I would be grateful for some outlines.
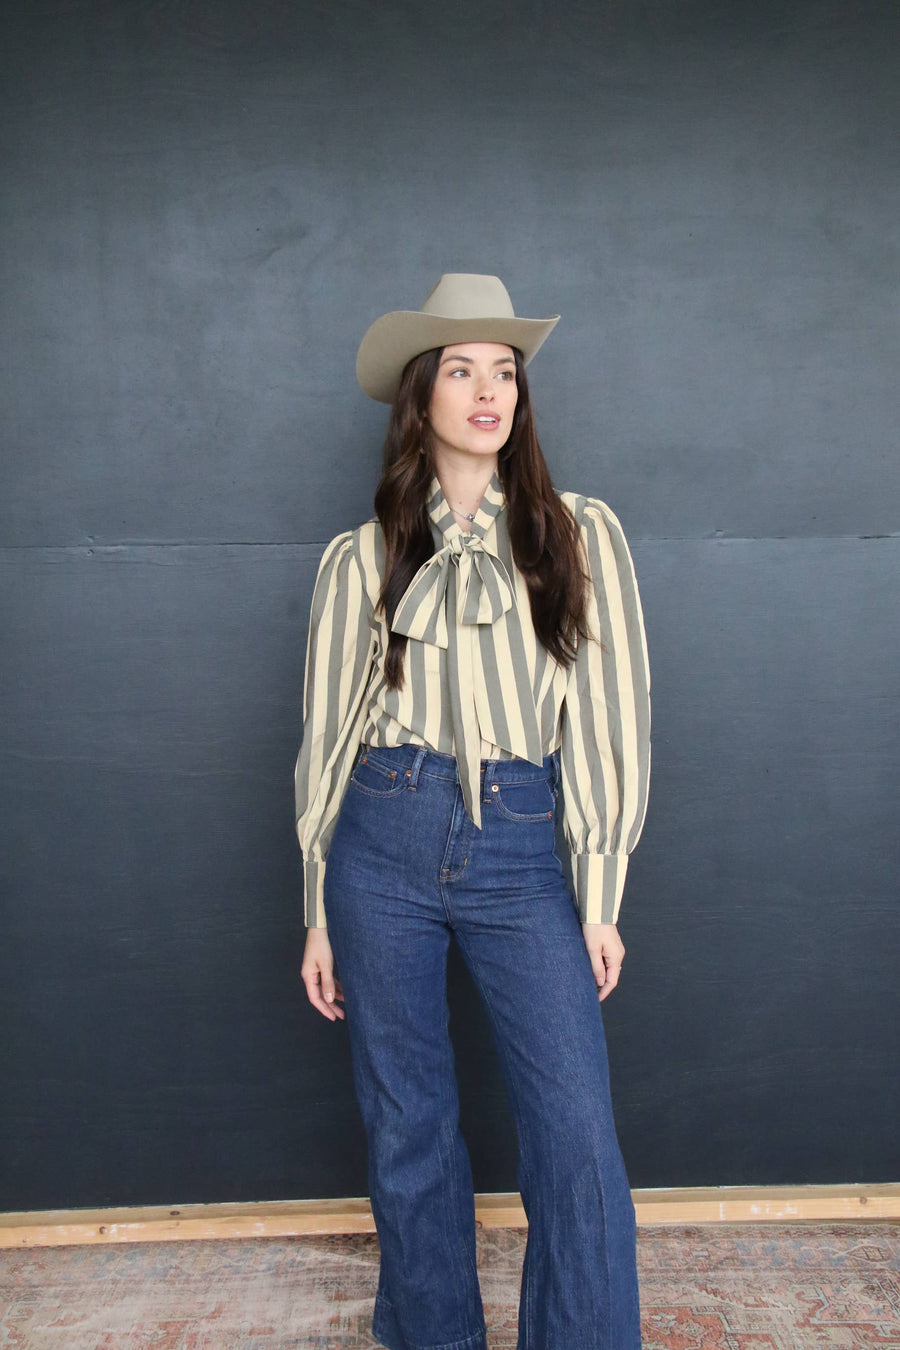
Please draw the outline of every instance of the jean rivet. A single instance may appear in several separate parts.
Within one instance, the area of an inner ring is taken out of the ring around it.
[[[499,787],[497,784],[493,784],[491,789],[494,793],[495,792],[499,791]]]
[[[392,778],[396,776],[396,771],[391,770],[393,771],[390,771],[390,777]]]
[[[412,770],[408,769],[406,772],[406,775],[408,778],[411,777]]]

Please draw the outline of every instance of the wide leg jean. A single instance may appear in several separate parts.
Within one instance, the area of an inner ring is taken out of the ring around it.
[[[519,1147],[518,1184],[529,1225],[519,1302],[518,1350],[639,1350],[641,1343],[634,1206],[614,1125],[601,1006],[581,927],[555,846],[554,809],[559,780],[558,755],[548,755],[541,768],[523,760],[481,761],[481,831],[465,814],[455,758],[406,744],[390,748],[360,747],[326,858],[325,909],[337,976],[342,983],[355,1087],[368,1142],[368,1182],[382,1259],[371,1332],[389,1350],[487,1350],[484,1315],[476,1268],[474,1197],[469,1155],[458,1125],[458,1096],[446,993],[446,960],[452,932],[487,1008],[514,1115]]]

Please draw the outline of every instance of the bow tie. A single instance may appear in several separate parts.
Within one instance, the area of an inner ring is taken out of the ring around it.
[[[513,587],[506,568],[499,556],[477,535],[460,531],[418,569],[397,607],[391,627],[394,631],[447,649],[448,641],[446,597],[452,569],[456,569],[458,576],[456,588],[456,614],[461,624],[491,624],[514,604]]]
[[[534,763],[544,762],[537,713],[533,699],[520,707],[520,716],[498,719],[507,724],[502,731],[492,711],[483,662],[481,634],[491,633],[497,621],[507,614],[507,623],[519,626],[513,583],[501,558],[477,533],[451,532],[444,546],[418,569],[397,606],[391,626],[392,630],[447,650],[450,714],[461,785],[467,812],[477,827],[481,829],[480,777],[480,750],[482,737]],[[510,699],[519,701],[518,680],[511,681]],[[500,668],[495,652],[491,665],[494,673]],[[512,649],[522,651],[521,637]]]

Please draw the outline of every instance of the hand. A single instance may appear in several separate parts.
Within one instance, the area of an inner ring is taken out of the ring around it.
[[[332,1021],[345,1018],[345,1011],[337,1006],[337,1001],[344,1002],[344,996],[340,981],[335,978],[333,972],[333,955],[326,928],[309,927],[307,931],[301,974],[311,1004],[327,1018]]]
[[[603,1001],[617,985],[624,955],[625,949],[614,924],[583,923],[582,928],[599,994],[599,1001]]]

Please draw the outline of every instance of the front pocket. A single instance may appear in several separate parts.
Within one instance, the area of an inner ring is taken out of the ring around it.
[[[501,782],[494,784],[495,791],[491,794],[500,814],[508,819],[523,822],[534,822],[553,818],[556,794],[551,782],[545,777],[517,782]]]
[[[369,796],[388,797],[403,790],[407,782],[405,775],[401,775],[398,771],[381,763],[370,753],[361,755],[357,760],[350,777],[350,785]]]

